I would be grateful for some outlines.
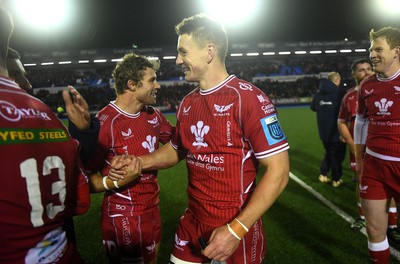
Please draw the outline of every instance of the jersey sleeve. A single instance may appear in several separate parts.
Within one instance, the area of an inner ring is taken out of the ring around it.
[[[170,123],[162,113],[158,110],[157,111],[161,121],[161,126],[159,140],[162,144],[165,144],[170,141],[171,138],[175,130],[175,127],[170,124]]]
[[[339,110],[338,121],[345,123],[349,120],[350,111],[349,110],[347,106],[346,102],[348,95],[347,93],[343,98],[341,102]]]
[[[278,115],[275,107],[268,97],[259,89],[254,89],[253,93],[248,91],[243,92],[243,100],[241,103],[241,109],[240,111],[241,121],[245,137],[248,139],[253,149],[256,158],[259,159],[274,155],[288,149],[289,147],[286,137],[284,134],[278,119]]]

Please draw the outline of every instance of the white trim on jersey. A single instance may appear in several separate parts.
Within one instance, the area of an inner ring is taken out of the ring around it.
[[[289,147],[288,143],[285,143],[275,148],[271,149],[268,150],[263,152],[255,153],[256,158],[259,159],[266,158],[275,155],[288,149],[289,149]]]
[[[354,134],[353,136],[355,145],[356,144],[365,144],[367,138],[368,132],[368,120],[362,116],[358,114],[356,114],[356,117],[354,125]]]
[[[396,157],[380,154],[375,152],[371,150],[367,147],[366,149],[366,153],[374,157],[384,160],[389,161],[400,162],[400,157]]]

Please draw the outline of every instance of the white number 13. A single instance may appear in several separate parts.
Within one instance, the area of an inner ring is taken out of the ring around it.
[[[44,209],[42,203],[39,181],[39,176],[37,162],[35,158],[24,160],[20,165],[21,176],[26,179],[29,201],[32,208],[30,215],[33,226],[38,227],[44,224],[42,216]],[[64,210],[65,206],[64,204],[66,196],[65,169],[65,165],[59,156],[49,156],[44,159],[42,172],[43,176],[47,176],[51,174],[51,169],[58,169],[58,175],[60,180],[52,183],[51,190],[52,195],[58,194],[60,205],[54,205],[50,203],[46,205],[46,212],[48,217],[52,219],[60,212]]]

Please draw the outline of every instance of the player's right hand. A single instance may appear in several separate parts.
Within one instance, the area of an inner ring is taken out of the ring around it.
[[[140,170],[141,168],[141,160],[132,155],[119,155],[117,156],[116,156],[111,160],[109,174],[110,179],[115,180],[124,180],[127,175],[130,170],[132,172],[130,173],[135,173],[136,167],[136,162],[140,162]]]
[[[126,173],[123,178],[124,179],[113,179],[115,178],[110,176],[111,169],[109,173],[109,177],[113,180],[117,180],[119,186],[121,187],[126,185],[130,183],[139,177],[141,174],[142,163],[140,159],[134,156],[129,155],[129,156],[119,158],[125,161],[131,160],[129,164],[116,171],[123,171]]]

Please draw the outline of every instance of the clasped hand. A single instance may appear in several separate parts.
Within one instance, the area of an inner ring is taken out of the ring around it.
[[[141,175],[142,166],[142,162],[140,158],[133,155],[118,155],[111,160],[109,173],[108,177],[114,181],[118,181],[118,185],[119,184],[123,186],[131,182]]]

